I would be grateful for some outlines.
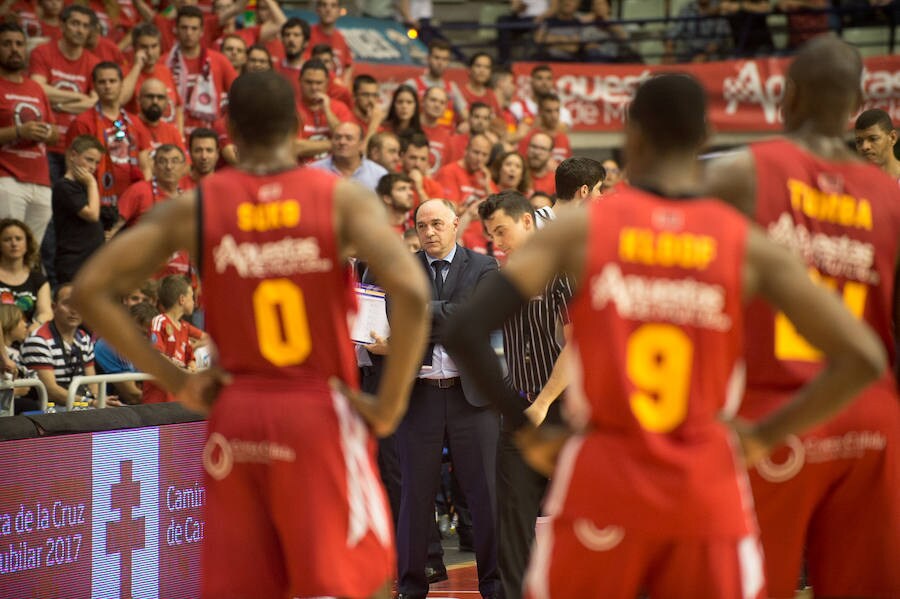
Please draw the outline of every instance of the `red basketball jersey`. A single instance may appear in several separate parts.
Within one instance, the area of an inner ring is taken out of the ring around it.
[[[874,166],[860,161],[832,162],[814,156],[787,140],[781,139],[754,144],[751,148],[757,171],[756,219],[773,241],[790,249],[808,263],[813,278],[840,295],[850,311],[867,322],[877,332],[895,365],[892,325],[892,299],[896,285],[895,274],[897,256],[900,251],[900,192],[895,181]],[[776,393],[793,391],[815,376],[822,369],[821,354],[802,339],[782,314],[776,314],[767,304],[757,301],[749,306],[746,319],[747,335],[748,389]]]
[[[745,535],[752,527],[744,472],[736,461],[732,433],[719,421],[723,412],[734,412],[739,394],[731,387],[739,378],[743,331],[742,278],[747,222],[737,211],[713,199],[670,200],[624,185],[620,193],[590,207],[590,233],[581,288],[570,307],[576,346],[582,367],[582,387],[585,397],[569,399],[574,413],[585,407],[590,428],[572,478],[586,483],[568,489],[567,513],[576,517],[599,514],[617,524],[662,535]]]
[[[221,366],[238,377],[270,379],[281,388],[294,382],[322,386],[329,376],[337,376],[355,386],[357,376],[347,317],[354,307],[347,269],[342,267],[333,224],[333,193],[338,178],[324,171],[300,168],[260,176],[228,168],[202,179],[199,189],[202,212],[202,277],[205,295],[212,298],[206,314],[207,330],[218,347]]]

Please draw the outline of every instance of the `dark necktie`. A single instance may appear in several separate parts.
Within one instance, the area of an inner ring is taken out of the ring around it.
[[[442,260],[435,260],[431,265],[434,270],[435,275],[434,278],[434,285],[436,296],[436,298],[440,299],[442,295],[444,283],[443,270],[445,266],[449,265],[449,262]]]

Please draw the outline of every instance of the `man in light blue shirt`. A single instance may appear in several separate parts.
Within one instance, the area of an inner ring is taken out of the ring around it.
[[[363,154],[363,143],[364,133],[359,124],[351,122],[340,123],[335,129],[332,138],[332,153],[329,157],[313,162],[311,167],[330,171],[340,176],[354,180],[369,189],[375,191],[378,181],[389,172],[380,165],[366,158]]]

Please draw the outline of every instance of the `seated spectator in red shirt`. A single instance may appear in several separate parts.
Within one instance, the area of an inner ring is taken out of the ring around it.
[[[532,191],[531,177],[526,162],[518,152],[507,152],[502,154],[494,160],[491,166],[492,178],[500,191],[515,190],[527,197]]]
[[[94,175],[105,151],[98,139],[88,135],[83,135],[74,139],[66,153],[67,169],[64,177],[55,183],[52,190],[53,222],[56,235],[56,248],[54,256],[54,265],[57,282],[61,284],[72,281],[81,266],[104,242],[104,225],[101,219],[101,205],[98,185]]]
[[[178,366],[185,369],[195,370],[193,351],[189,336],[189,325],[181,319],[191,316],[194,310],[194,293],[188,279],[181,275],[169,275],[161,280],[158,293],[160,306],[163,311],[153,319],[150,331],[150,339],[155,348]],[[173,397],[151,381],[146,381],[142,403],[157,403],[173,401]]]
[[[23,31],[16,23],[0,23],[0,198],[0,218],[14,218],[25,222],[34,234],[39,246],[52,214],[50,179],[47,158],[47,143],[55,142],[58,135],[49,101],[40,85],[26,76],[27,68],[26,38]]]
[[[468,64],[468,81],[462,85],[452,84],[452,95],[456,97],[454,104],[464,104],[469,110],[473,103],[480,102],[490,106],[493,114],[500,114],[500,108],[496,98],[490,88],[493,64],[493,59],[488,53],[478,52],[471,57]],[[465,132],[465,125],[461,125],[460,131]]]
[[[387,112],[380,105],[380,94],[378,82],[371,76],[366,74],[362,74],[355,77],[353,83],[353,98],[352,111],[355,121],[366,130],[366,139],[370,140],[381,128]]]
[[[527,153],[527,149],[530,138],[537,132],[542,132],[550,136],[553,141],[553,157],[557,163],[572,156],[570,141],[560,118],[561,102],[559,96],[552,94],[545,94],[538,99],[538,117],[531,132],[522,139],[519,145],[519,150],[523,155]]]
[[[395,89],[383,126],[384,129],[392,132],[399,136],[408,131],[422,132],[420,120],[420,113],[419,100],[414,88],[403,84]]]
[[[371,137],[368,142],[366,154],[368,159],[377,163],[386,169],[390,173],[396,172],[400,170],[401,163],[400,156],[400,142],[397,136],[389,132],[380,132]]]
[[[449,155],[450,140],[455,133],[449,126],[442,124],[442,117],[447,107],[449,99],[444,89],[440,87],[433,87],[426,90],[422,103],[422,110],[420,116],[420,122],[422,130],[428,138],[431,152],[429,160],[430,173],[436,172],[441,166],[452,161]]]
[[[151,23],[142,23],[133,28],[131,37],[134,54],[133,63],[123,81],[122,100],[129,112],[138,112],[138,94],[145,82],[150,79],[155,79],[164,83],[167,102],[161,119],[176,126],[179,132],[183,132],[184,119],[182,100],[170,70],[161,60],[161,36],[158,28]]]
[[[443,186],[429,176],[429,141],[422,133],[410,133],[402,137],[400,143],[400,161],[402,172],[410,178],[413,183],[414,207],[427,200],[443,198],[444,194]]]
[[[179,184],[183,174],[185,159],[183,151],[177,146],[169,144],[158,147],[154,155],[153,164],[153,175],[151,180],[138,182],[127,189],[119,201],[119,211],[120,221],[115,229],[132,226],[148,211],[157,203],[167,200],[174,196],[181,191]]]
[[[470,203],[478,200],[482,200],[492,193],[496,193],[496,188],[491,178],[491,174],[487,166],[492,146],[490,141],[485,135],[475,135],[470,140],[463,157],[459,160],[446,165],[439,170],[435,178],[444,188],[444,198],[454,203],[461,209],[467,208]]]
[[[305,162],[324,157],[331,149],[331,139],[334,129],[342,122],[355,122],[351,111],[344,103],[330,98],[326,92],[328,77],[327,67],[320,60],[310,59],[304,65],[301,71],[300,82],[301,93],[297,105],[301,123],[301,128],[295,148],[298,157]]]
[[[174,124],[164,121],[162,117],[169,109],[169,101],[166,86],[158,79],[150,78],[143,82],[138,95],[139,117],[149,133],[151,142],[151,151],[165,144],[174,144],[185,150],[185,145],[183,136]]]
[[[106,151],[96,173],[100,191],[101,206],[116,207],[119,198],[131,184],[144,178],[144,174],[149,175],[151,170],[150,159],[151,141],[150,134],[139,118],[126,112],[121,105],[122,74],[119,65],[103,61],[95,67],[92,74],[93,85],[98,95],[98,102],[93,110],[81,113],[67,130],[67,143],[71,144],[78,135],[90,135],[99,139]],[[110,223],[104,220],[104,227],[109,231]]]
[[[244,73],[273,70],[272,58],[268,50],[263,45],[254,45],[247,49],[247,60],[242,71]]]
[[[462,98],[459,105],[451,105],[446,99],[451,97],[453,83],[444,78],[444,74],[449,66],[451,57],[451,45],[444,39],[434,39],[428,43],[427,66],[425,72],[417,77],[408,80],[404,83],[415,88],[420,98],[424,103],[426,94],[431,88],[439,88],[444,92],[445,100],[442,114],[435,117],[436,122],[431,125],[437,124],[452,129],[457,123],[466,119],[468,114],[468,109]]]
[[[165,62],[171,71],[180,96],[184,102],[185,120],[184,131],[189,134],[194,128],[202,126],[208,127],[224,113],[224,108],[227,104],[228,91],[237,74],[227,58],[220,53],[201,44],[203,29],[203,13],[195,6],[182,6],[178,11],[176,21],[178,41],[172,48]]]
[[[551,195],[555,193],[555,173],[557,162],[552,158],[553,146],[553,139],[546,133],[538,131],[527,138],[526,157],[532,180],[533,190],[547,193]]]
[[[287,18],[277,2],[273,0],[258,0],[256,8],[256,25],[246,26],[241,29],[234,29],[235,18],[231,20],[231,29],[226,32],[233,33],[241,37],[248,48],[254,45],[263,45],[274,59],[283,57],[278,37],[281,29]],[[247,4],[243,2],[238,3],[233,0],[218,0],[216,4],[216,12],[223,12],[230,9],[235,4]]]
[[[340,15],[340,5],[339,0],[316,0],[315,10],[320,22],[311,27],[309,39],[310,48],[314,47],[319,44],[325,44],[333,48],[333,72],[348,88],[352,81],[353,73],[352,55],[343,35],[336,27],[336,23]]]
[[[344,84],[342,79],[337,78],[333,70],[333,51],[331,47],[326,44],[318,44],[311,49],[310,58],[321,60],[329,70],[329,79],[326,93],[333,99],[339,100],[348,106],[353,106],[353,98],[349,86]]]
[[[90,51],[102,62],[113,62],[120,65],[124,65],[126,61],[124,54],[118,46],[110,39],[101,33],[101,23],[95,12],[91,25],[91,29],[86,41],[86,49]]]
[[[411,179],[403,173],[390,173],[383,176],[379,181],[375,190],[384,203],[387,209],[389,223],[401,234],[408,228],[410,213],[414,206],[414,199]]]
[[[18,13],[21,25],[25,29],[28,39],[36,43],[45,43],[49,41],[58,41],[62,36],[62,24],[60,16],[65,5],[63,0],[37,0],[40,8],[40,15],[35,14],[33,19],[26,19],[22,13]]]
[[[184,178],[181,185],[183,189],[189,189],[197,186],[202,179],[215,171],[220,159],[220,137],[215,131],[204,128],[198,128],[192,132],[189,141],[190,171]]]
[[[280,40],[282,48],[282,58],[276,62],[276,70],[288,79],[294,88],[296,97],[300,96],[299,80],[301,69],[304,63],[304,56],[310,33],[310,25],[304,20],[293,16],[285,22],[281,29]]]
[[[242,72],[247,60],[248,45],[244,39],[235,33],[224,35],[220,48],[222,53],[228,60],[237,73]]]
[[[467,133],[460,133],[456,134],[451,137],[448,150],[444,157],[448,161],[452,161],[460,159],[465,152],[470,138],[475,135],[484,135],[488,137],[492,143],[492,145],[498,143],[496,136],[490,129],[492,114],[491,108],[486,104],[479,102],[475,102],[469,108],[469,116],[467,120]]]

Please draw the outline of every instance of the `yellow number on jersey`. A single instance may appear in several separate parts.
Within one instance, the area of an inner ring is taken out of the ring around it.
[[[692,342],[683,330],[673,325],[661,324],[644,324],[629,336],[626,349],[627,375],[636,388],[631,394],[629,400],[632,411],[642,427],[651,432],[665,433],[671,431],[681,424],[687,415],[693,348]]]
[[[287,279],[273,279],[261,282],[254,291],[253,302],[259,349],[262,355],[273,364],[280,367],[300,364],[309,356],[312,344],[302,290],[293,282]]]
[[[775,357],[780,360],[785,360],[811,362],[817,362],[821,360],[822,356],[821,352],[808,343],[796,330],[794,326],[783,313],[777,312],[775,319]],[[862,283],[849,281],[844,283],[842,297],[845,306],[856,318],[862,318],[865,307],[868,287]],[[817,283],[833,291],[837,291],[837,281],[830,277],[824,277],[814,269],[810,269],[810,276]]]

